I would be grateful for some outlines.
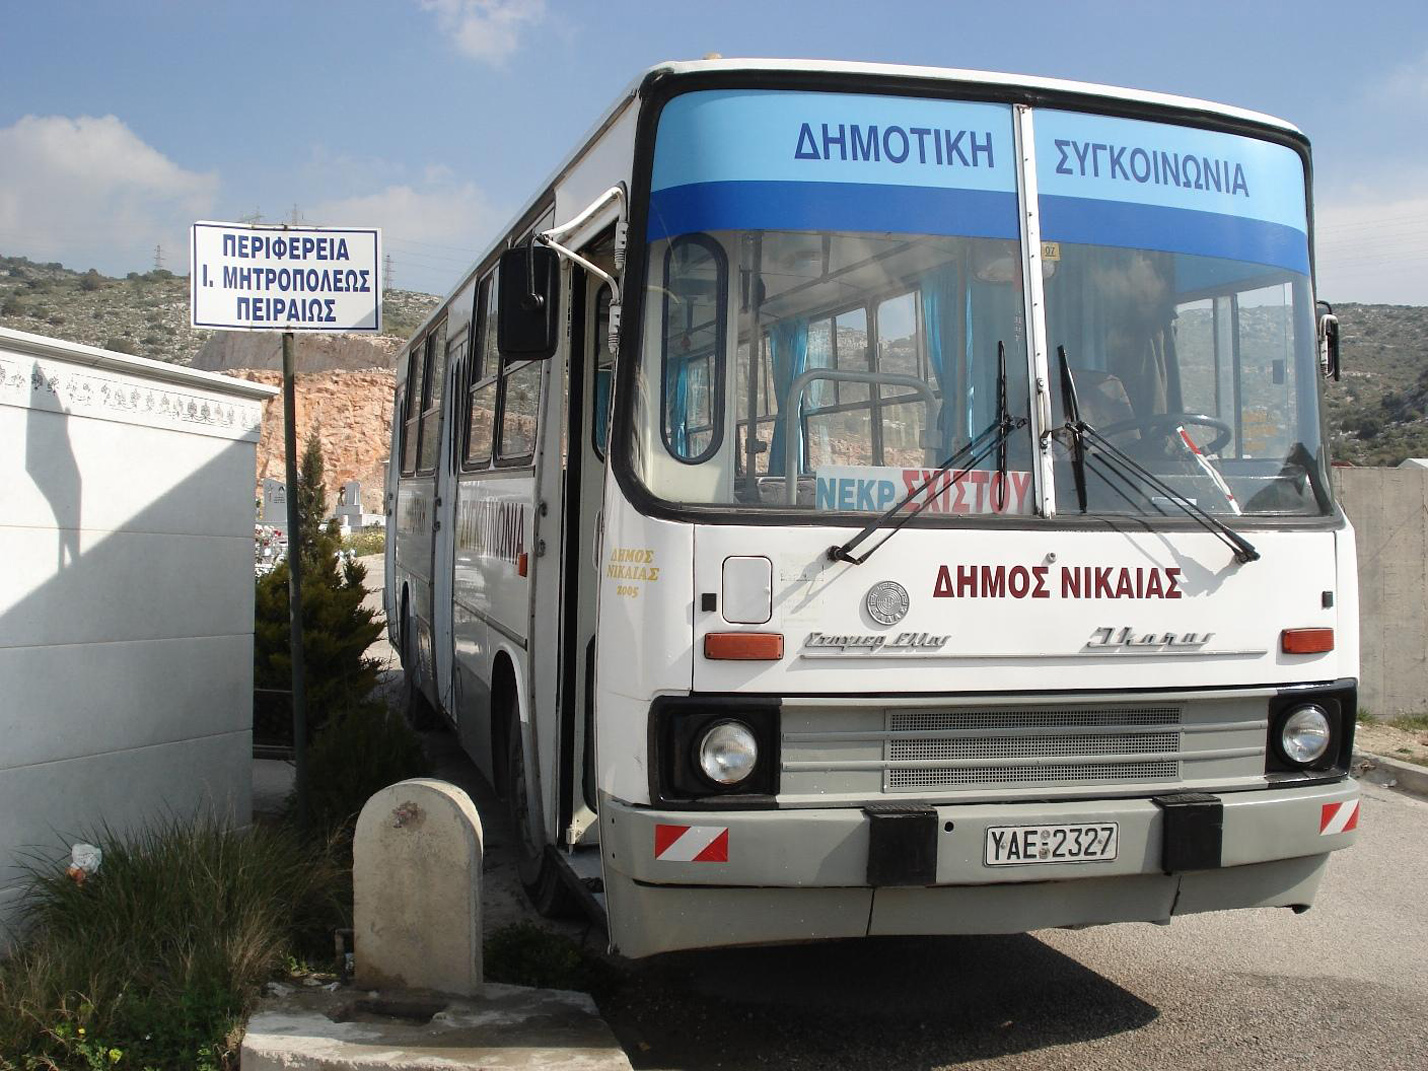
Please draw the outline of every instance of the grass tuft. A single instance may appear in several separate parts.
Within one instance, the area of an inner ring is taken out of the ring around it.
[[[156,1071],[225,1071],[236,1066],[236,1044],[243,1018],[263,984],[294,954],[331,949],[330,933],[350,917],[350,879],[331,845],[308,842],[282,827],[237,831],[212,821],[171,819],[123,836],[105,829],[88,838],[105,851],[100,871],[78,886],[54,865],[32,863],[24,912],[25,934],[9,960],[0,964],[0,1068],[4,1071],[55,1071],[141,1068]]]
[[[1388,724],[1401,729],[1411,731],[1419,731],[1428,730],[1428,713],[1407,713],[1398,715],[1388,720]]]

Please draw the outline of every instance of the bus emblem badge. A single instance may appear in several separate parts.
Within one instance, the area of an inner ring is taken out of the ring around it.
[[[898,623],[906,614],[910,606],[908,592],[901,584],[890,580],[876,583],[868,592],[865,601],[865,607],[870,617],[877,623],[888,626]]]

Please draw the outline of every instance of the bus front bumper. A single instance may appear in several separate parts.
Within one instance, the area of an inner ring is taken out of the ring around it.
[[[870,853],[888,858],[884,832],[873,828],[880,818],[859,807],[742,811],[659,811],[604,798],[599,813],[611,942],[624,956],[639,957],[678,949],[874,935],[988,934],[1125,921],[1164,922],[1177,915],[1232,908],[1312,905],[1329,852],[1351,845],[1357,836],[1358,785],[1349,779],[1326,785],[1219,793],[1210,808],[1221,831],[1216,858],[1206,859],[1202,843],[1185,852],[1168,840],[1200,837],[1204,823],[1178,824],[1164,806],[1148,799],[936,805],[936,836],[917,873],[876,877],[886,866],[869,867]],[[990,866],[988,830],[1114,825],[1116,857],[1088,862],[1054,861]],[[1176,857],[1197,859],[1193,869],[1166,869]]]

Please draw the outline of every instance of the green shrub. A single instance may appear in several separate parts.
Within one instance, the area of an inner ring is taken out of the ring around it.
[[[236,1067],[235,1035],[260,986],[293,956],[330,952],[331,931],[350,920],[350,880],[335,844],[306,842],[287,829],[265,828],[237,831],[208,820],[170,820],[146,831],[120,836],[104,830],[92,838],[105,852],[99,872],[79,886],[50,864],[32,867],[23,922],[27,934],[9,960],[0,964],[0,1070],[126,1068],[180,1071]]]
[[[340,710],[363,703],[377,685],[380,663],[364,654],[383,628],[374,611],[363,607],[365,569],[357,562],[339,564],[335,552],[317,568],[305,562],[302,590],[304,663],[306,674],[307,718],[310,733],[315,731]],[[256,580],[255,609],[255,688],[282,690],[291,687],[288,567],[286,561]]]
[[[17,317],[26,314],[26,306],[23,300],[17,296],[12,294],[4,299],[4,303],[0,305],[0,314],[9,317]]]
[[[362,607],[366,570],[359,562],[338,560],[339,543],[334,527],[319,524],[326,507],[320,444],[312,434],[305,449],[297,491],[300,521],[297,541],[290,541],[289,552],[301,554],[304,658],[309,732],[315,732],[336,712],[363,704],[376,686],[380,664],[364,654],[383,629],[376,611]],[[284,690],[291,687],[288,568],[285,562],[255,581],[255,688]]]
[[[132,340],[121,336],[115,336],[106,341],[102,348],[114,352],[134,355],[138,354],[138,347]]]
[[[336,713],[315,734],[307,754],[309,815],[316,829],[338,832],[351,824],[372,794],[396,782],[425,775],[429,769],[418,738],[400,715],[389,712],[383,702],[373,700]]]
[[[102,279],[96,269],[91,268],[79,278],[79,287],[82,292],[93,292],[99,290],[102,284]]]
[[[367,556],[384,553],[385,547],[385,529],[379,526],[358,529],[342,539],[342,548],[358,556]]]

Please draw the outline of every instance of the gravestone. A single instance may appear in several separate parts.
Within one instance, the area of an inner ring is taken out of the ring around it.
[[[285,526],[287,522],[286,507],[286,485],[281,481],[265,477],[262,482],[262,501],[260,523],[273,526]]]
[[[480,884],[483,849],[482,827],[474,804],[466,793],[452,784],[428,778],[397,783],[372,795],[359,816],[354,841],[354,941],[356,985],[370,989],[424,989],[464,996],[477,995],[482,984]]]

